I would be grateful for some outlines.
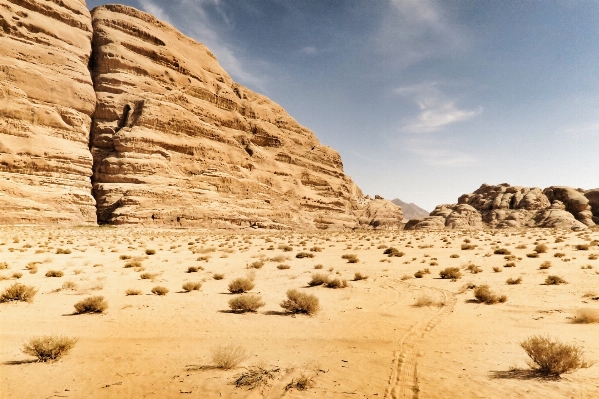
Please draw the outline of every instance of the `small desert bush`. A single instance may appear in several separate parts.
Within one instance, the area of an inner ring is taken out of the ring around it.
[[[22,277],[22,273],[18,272],[16,272],[12,274],[12,278],[16,279],[20,279]]]
[[[148,273],[144,273],[140,274],[140,276],[141,279],[146,279],[153,280],[156,276],[156,274]]]
[[[31,303],[34,297],[37,292],[37,290],[33,287],[18,283],[14,283],[14,284],[6,288],[0,295],[0,303],[12,301],[21,301]]]
[[[493,271],[497,273],[502,271],[502,270],[501,268],[496,266],[497,267],[493,267]]]
[[[289,252],[293,251],[293,247],[292,247],[288,245],[280,245],[279,244],[278,249],[282,249],[285,252]]]
[[[536,252],[538,254],[542,253],[546,253],[548,249],[547,245],[543,244],[540,244],[535,247],[534,252]]]
[[[574,323],[580,324],[584,324],[599,323],[599,309],[590,309],[586,308],[584,309],[578,309],[576,315],[576,316],[573,320]]]
[[[228,290],[232,293],[243,293],[252,290],[255,286],[254,282],[248,278],[237,278],[229,283],[228,288]]]
[[[358,263],[359,261],[359,260],[355,254],[344,254],[343,256],[342,254],[342,259],[346,259],[348,262],[349,263]]]
[[[217,273],[213,274],[213,279],[216,280],[220,280],[224,279],[224,274],[220,273]]]
[[[156,286],[152,288],[151,292],[156,295],[160,296],[164,296],[165,295],[169,292],[168,288],[161,286]]]
[[[235,367],[242,362],[248,359],[249,355],[243,347],[230,344],[224,346],[220,346],[216,348],[212,351],[212,360],[215,366],[220,369],[227,370]]]
[[[56,254],[71,254],[71,250],[69,249],[65,249],[59,248],[56,250]]]
[[[265,306],[261,296],[252,294],[243,294],[234,298],[229,301],[229,306],[233,311],[242,313],[247,312],[255,312],[261,307]]]
[[[537,258],[539,257],[539,253],[533,252],[534,253],[530,253],[526,254],[527,257],[532,258]]]
[[[587,244],[579,244],[575,246],[576,250],[589,250],[589,245]]]
[[[305,252],[298,252],[300,253],[296,254],[296,258],[300,259],[305,258],[314,258],[314,254]]]
[[[309,286],[316,286],[320,285],[327,284],[329,280],[328,275],[327,275],[323,273],[316,273],[312,274],[311,279],[308,283]]]
[[[64,282],[61,288],[63,290],[74,290],[77,288],[77,284],[71,281],[68,281]]]
[[[84,299],[78,302],[74,305],[76,314],[91,313],[102,313],[109,307],[103,296],[93,296]]]
[[[354,281],[357,281],[369,279],[367,275],[364,275],[360,272],[355,272],[354,277]]]
[[[567,254],[563,253],[558,252],[554,254],[554,257],[559,258],[565,257],[566,255]]]
[[[187,282],[182,285],[182,289],[187,292],[194,291],[198,291],[200,290],[202,285],[201,282]]]
[[[142,263],[139,261],[130,261],[132,262],[127,262],[124,266],[124,268],[135,268],[142,267]]]
[[[548,269],[552,266],[550,261],[543,261],[539,267],[539,269],[543,270]]]
[[[141,295],[142,293],[142,291],[137,289],[127,289],[125,293],[128,296]]]
[[[131,256],[129,255],[120,255],[119,258],[121,260],[126,260],[131,259]]]
[[[474,250],[477,246],[478,245],[466,244],[462,244],[461,247],[462,250]]]
[[[555,275],[550,275],[552,276],[548,276],[545,280],[545,284],[548,285],[552,285],[567,284],[567,283],[564,279],[560,277]]]
[[[5,262],[0,262],[0,270],[4,270],[9,268],[8,264]]]
[[[589,260],[597,260],[599,257],[599,255],[595,254],[590,254],[588,257]]]
[[[497,295],[491,291],[488,285],[482,285],[474,289],[474,295],[477,300],[482,303],[489,304],[502,303],[507,301],[507,296],[503,295]]]
[[[405,255],[405,253],[400,251],[397,249],[393,247],[389,247],[383,251],[383,254],[388,255],[388,257],[401,257]]]
[[[322,269],[323,267],[323,265],[322,264],[318,264],[314,266],[314,269]]]
[[[434,299],[428,295],[424,294],[417,298],[413,306],[416,307],[422,307],[439,306],[443,306],[443,303]]]
[[[521,284],[522,280],[521,276],[516,279],[514,278],[510,278],[506,280],[506,284],[510,285],[514,285]]]
[[[27,271],[28,269],[30,274],[35,274],[39,271],[38,270],[37,264],[40,262],[30,262],[26,267]]]
[[[304,293],[294,289],[291,289],[286,292],[287,299],[281,302],[280,305],[286,312],[291,313],[301,313],[311,315],[317,313],[320,308],[318,299],[316,296]]]
[[[326,282],[325,286],[328,288],[332,288],[335,289],[340,288],[344,288],[348,287],[348,284],[346,280],[340,279],[334,278],[336,279],[332,279]]]
[[[587,368],[593,365],[583,359],[584,355],[583,349],[574,344],[565,344],[556,339],[554,340],[548,337],[537,336],[533,336],[520,343],[520,344],[532,361],[529,365],[543,374],[550,376],[558,376],[564,373],[572,372],[582,368]]]
[[[44,275],[47,277],[63,277],[64,275],[64,273],[62,271],[50,270]]]
[[[324,248],[316,246],[309,249],[311,250],[309,251],[314,252],[322,252]]]
[[[308,375],[301,372],[300,377],[292,379],[292,381],[286,385],[285,390],[296,389],[302,391],[306,390],[314,386],[314,377]]]
[[[74,347],[77,342],[77,338],[72,338],[61,336],[46,335],[46,336],[33,337],[22,347],[22,352],[28,355],[37,357],[39,362],[46,362],[56,360],[65,355]]]
[[[526,245],[522,244],[520,244],[516,246],[516,249],[525,249],[527,248]]]
[[[507,255],[511,255],[511,253],[508,249],[504,248],[501,248],[494,250],[494,254]]]
[[[146,249],[145,252],[146,255],[155,255],[156,253],[157,252],[153,249]]]
[[[186,272],[189,273],[193,273],[198,272],[199,269],[200,271],[199,267],[195,266],[189,266]]]
[[[516,263],[514,262],[508,262],[503,266],[506,267],[516,267]]]
[[[237,388],[242,387],[247,387],[248,391],[264,385],[268,384],[268,381],[274,379],[275,377],[274,373],[278,373],[281,369],[277,368],[270,370],[265,369],[263,366],[257,365],[259,366],[252,366],[248,367],[245,371],[238,375],[235,380],[235,385]]]
[[[483,271],[482,268],[473,264],[469,264],[467,267],[467,271],[468,270],[473,274],[477,274]]]
[[[441,271],[440,272],[439,274],[442,279],[447,279],[456,280],[462,277],[462,275],[460,269],[456,267],[448,267]]]
[[[254,261],[245,268],[252,269],[259,269],[263,267],[265,263],[264,261]]]
[[[279,264],[281,265],[277,265],[277,269],[282,270],[290,269],[290,266],[285,264]]]

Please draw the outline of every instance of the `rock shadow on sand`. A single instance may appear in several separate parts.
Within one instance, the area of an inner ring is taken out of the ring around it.
[[[552,375],[548,375],[538,370],[532,369],[521,369],[517,368],[503,371],[491,371],[489,376],[493,379],[504,379],[527,380],[538,380],[555,381],[561,378],[558,376]]]

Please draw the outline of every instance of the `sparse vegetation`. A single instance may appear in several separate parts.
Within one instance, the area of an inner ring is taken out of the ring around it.
[[[306,390],[310,388],[314,385],[314,378],[306,374],[301,373],[299,377],[294,379],[288,384],[286,385],[285,390],[296,389],[302,391]]]
[[[327,288],[331,288],[335,289],[340,288],[344,288],[348,287],[348,285],[347,281],[343,279],[339,279],[335,278],[336,279],[331,279],[326,282],[325,285]]]
[[[142,295],[142,291],[137,289],[127,289],[125,293],[128,296]]]
[[[393,247],[389,247],[383,251],[383,254],[388,255],[388,257],[401,257],[405,255],[405,253]]]
[[[84,299],[78,302],[74,305],[76,314],[91,313],[104,313],[108,307],[108,303],[105,300],[103,296],[93,296]]]
[[[532,360],[529,364],[531,368],[537,369],[541,373],[550,376],[558,377],[562,374],[572,372],[582,368],[589,368],[592,364],[584,360],[584,352],[579,346],[572,344],[565,344],[556,339],[555,340],[548,337],[537,336],[533,336],[520,343],[521,346]]]
[[[586,324],[599,323],[599,309],[582,308],[577,310],[575,318],[573,320],[574,323],[581,324]]]
[[[268,370],[261,366],[249,366],[247,370],[238,375],[235,380],[235,385],[237,388],[242,387],[246,387],[249,391],[256,388],[267,384],[269,380],[275,379],[274,373],[277,373],[281,370],[278,368]]]
[[[442,279],[450,279],[454,281],[462,277],[462,275],[460,269],[456,267],[448,267],[441,271],[440,272],[439,274]]]
[[[77,338],[71,338],[63,336],[46,335],[44,336],[34,337],[30,339],[28,343],[23,345],[22,352],[28,355],[37,357],[39,362],[45,362],[57,360],[68,353],[74,347],[77,342]]]
[[[314,254],[313,253],[303,252],[298,252],[300,253],[296,254],[296,258],[300,259],[305,258],[314,258]]]
[[[213,274],[213,279],[216,280],[220,280],[224,279],[224,274],[220,273],[217,273]]]
[[[355,272],[354,275],[354,281],[357,281],[369,279],[367,275],[364,275],[360,272]]]
[[[165,296],[169,291],[169,289],[165,287],[161,286],[156,286],[152,288],[151,292],[156,295],[161,296]]]
[[[291,313],[298,313],[302,314],[313,315],[317,313],[320,309],[319,302],[318,298],[316,296],[304,293],[294,289],[292,289],[287,291],[287,299],[281,302],[280,305],[286,312]]]
[[[488,285],[482,285],[474,289],[474,295],[477,300],[482,303],[489,304],[503,303],[507,301],[507,296],[503,295],[497,295],[491,291]]]
[[[549,275],[545,280],[545,284],[548,285],[552,285],[567,284],[567,282],[562,278],[558,276],[554,275]]]
[[[253,262],[247,266],[247,268],[252,269],[260,269],[264,266],[265,262],[263,261],[255,261]]]
[[[543,270],[548,269],[552,266],[550,261],[543,261],[539,267],[539,269]]]
[[[494,254],[507,255],[511,255],[511,253],[508,249],[504,248],[501,248],[494,250]]]
[[[279,264],[281,265],[277,265],[277,269],[282,270],[290,269],[290,266],[285,264]]]
[[[321,273],[316,273],[312,274],[311,279],[308,283],[309,286],[316,286],[320,285],[327,284],[329,280],[328,275]]]
[[[14,283],[14,284],[6,288],[0,295],[0,303],[12,301],[21,301],[31,303],[33,302],[33,299],[37,291],[34,287],[18,283]]]
[[[201,289],[202,285],[202,283],[200,282],[187,282],[182,285],[182,288],[185,292],[198,291]]]
[[[146,249],[145,252],[146,255],[155,255],[156,253],[157,252],[153,249]]]
[[[242,313],[249,312],[255,312],[261,307],[265,306],[261,296],[253,294],[243,294],[234,298],[229,301],[229,306],[233,311]]]
[[[243,293],[252,290],[255,286],[255,285],[251,279],[247,278],[237,278],[229,283],[228,288],[230,292],[235,294],[239,293]]]
[[[510,285],[514,285],[521,284],[522,280],[521,276],[516,279],[517,278],[509,278],[506,280],[506,284]]]
[[[45,275],[47,277],[62,277],[64,276],[64,272],[60,271],[53,270],[49,270]]]
[[[548,249],[548,248],[546,244],[539,244],[535,246],[534,252],[536,252],[538,254],[542,253],[546,253]]]
[[[359,261],[359,260],[355,254],[344,254],[343,256],[342,254],[342,259],[346,259],[348,262],[349,263],[358,263]]]
[[[231,344],[223,346],[216,347],[212,352],[212,360],[215,366],[216,367],[223,370],[228,370],[235,367],[242,362],[248,359],[249,355],[247,351],[241,346],[237,346]]]

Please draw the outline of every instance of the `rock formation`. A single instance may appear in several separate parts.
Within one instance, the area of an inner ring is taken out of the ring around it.
[[[429,216],[429,212],[413,203],[407,203],[397,198],[390,201],[401,208],[404,216],[404,223],[412,219],[423,218]]]
[[[594,216],[599,210],[595,205],[599,195],[593,190],[586,191],[560,186],[553,186],[545,189],[514,186],[504,183],[497,186],[484,184],[477,190],[472,193],[460,196],[456,205],[440,205],[427,218],[412,220],[406,225],[406,229],[457,228],[481,228],[485,226],[493,228],[545,227],[568,228],[584,228],[595,225]],[[457,212],[457,207],[464,207]]]
[[[593,215],[592,219],[595,224],[599,224],[599,188],[595,188],[597,189],[586,190],[584,194],[587,199],[588,199],[590,207],[591,207],[591,211]]]
[[[72,0],[8,0],[0,2],[0,210],[0,224],[90,224],[96,222],[95,201],[91,194],[92,159],[88,146],[91,118],[95,108],[95,95],[88,67],[91,49],[92,29],[91,18],[84,1]]]
[[[89,13],[83,0],[8,0],[0,5],[0,190],[1,223],[54,223],[77,224],[102,223],[151,226],[212,227],[247,226],[275,228],[393,228],[401,226],[401,209],[383,199],[368,200],[345,173],[339,153],[321,144],[312,132],[295,121],[278,104],[234,82],[205,46],[187,37],[151,15],[123,5],[101,6]]]

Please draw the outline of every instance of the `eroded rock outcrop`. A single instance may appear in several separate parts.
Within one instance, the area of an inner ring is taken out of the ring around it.
[[[374,200],[367,197],[365,203],[360,207],[362,208],[354,213],[358,216],[358,223],[361,228],[388,229],[403,229],[403,215],[402,208],[390,201],[386,200],[378,196]]]
[[[93,188],[98,205],[98,222],[116,224],[133,223],[148,226],[196,226],[217,227],[236,226],[326,228],[355,227],[363,212],[360,204],[362,192],[344,172],[340,156],[335,150],[322,145],[311,131],[300,125],[279,106],[268,99],[234,82],[207,48],[150,15],[126,6],[108,5],[92,10],[94,35],[93,44],[92,74],[97,96],[97,106],[92,125],[91,148],[94,160]],[[380,221],[388,223],[386,213]]]
[[[91,194],[92,158],[88,147],[91,118],[96,101],[88,66],[91,49],[92,27],[90,14],[83,0],[4,0],[0,5],[0,224],[96,224],[95,201]]]
[[[481,228],[485,227],[498,228],[543,227],[566,228],[584,228],[595,225],[593,205],[598,198],[599,194],[594,194],[594,190],[585,191],[561,186],[553,186],[545,189],[514,186],[504,183],[499,185],[490,185],[484,184],[477,190],[472,193],[460,196],[456,205],[440,205],[427,218],[412,220],[406,225],[406,229],[468,228]],[[466,208],[456,211],[461,206]]]

